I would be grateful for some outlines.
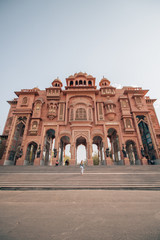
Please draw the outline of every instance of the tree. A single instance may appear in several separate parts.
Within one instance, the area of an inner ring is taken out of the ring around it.
[[[96,154],[95,152],[92,158],[93,160],[93,164],[95,165],[99,165],[99,160],[97,152]]]

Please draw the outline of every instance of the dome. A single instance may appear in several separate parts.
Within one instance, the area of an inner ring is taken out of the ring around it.
[[[60,79],[57,78],[57,79],[53,80],[53,82],[52,82],[52,86],[54,86],[55,87],[57,85],[59,87],[62,87],[63,85],[62,82],[60,81]],[[59,86],[58,85],[59,85]]]
[[[87,78],[93,78],[93,76],[92,75],[88,75]]]
[[[100,82],[99,85],[100,86],[110,86],[110,82],[107,78],[103,77]]]
[[[76,75],[79,76],[85,76],[85,73],[81,72],[80,72]]]
[[[67,78],[75,78],[73,77],[75,76],[71,75]]]
[[[34,87],[33,90],[37,91],[41,91],[40,90],[38,87]]]

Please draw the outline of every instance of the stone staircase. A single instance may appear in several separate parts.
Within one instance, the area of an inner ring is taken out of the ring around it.
[[[83,175],[80,174],[80,168],[77,166],[36,166],[0,166],[0,190],[85,190],[92,189],[96,190],[100,189],[109,190],[160,190],[160,165],[148,165],[146,166],[87,166],[84,171]]]

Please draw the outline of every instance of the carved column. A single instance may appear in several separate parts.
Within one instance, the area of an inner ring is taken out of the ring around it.
[[[74,145],[76,145],[74,141],[72,144],[71,142],[71,158],[69,163],[71,164],[69,165],[75,165],[76,164],[75,159],[76,159],[75,152],[76,152],[75,149],[76,151],[76,146]]]
[[[89,141],[87,144],[87,165],[93,165],[92,154],[92,143],[91,145]]]

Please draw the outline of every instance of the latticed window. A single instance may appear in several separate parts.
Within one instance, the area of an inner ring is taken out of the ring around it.
[[[76,111],[76,118],[74,119],[79,120],[87,120],[86,110],[83,108],[78,108]]]

